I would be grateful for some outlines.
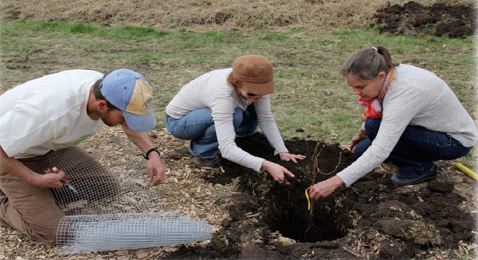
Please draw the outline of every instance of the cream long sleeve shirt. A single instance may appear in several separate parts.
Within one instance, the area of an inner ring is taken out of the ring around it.
[[[433,131],[443,132],[459,141],[466,147],[471,147],[476,144],[478,136],[477,128],[473,120],[452,91],[445,82],[429,71],[409,65],[402,64],[396,67],[396,75],[389,87],[383,101],[383,118],[377,136],[364,154],[348,167],[337,174],[347,186],[349,186],[375,168],[389,156],[405,129],[409,125],[420,126]]]
[[[239,108],[244,111],[252,103],[241,97],[233,87],[228,84],[227,79],[228,75],[232,72],[232,68],[215,70],[205,74],[193,80],[184,86],[166,107],[166,113],[172,117],[178,119],[196,109],[208,107],[212,110],[212,115],[216,130],[217,137],[221,154],[224,158],[257,171],[260,171],[264,159],[252,155],[239,148],[234,141],[236,136],[233,124],[233,114],[235,109]],[[271,112],[270,101],[269,95],[264,95],[262,99],[254,104],[260,126],[268,140],[275,150],[274,154],[288,151],[284,143]]]

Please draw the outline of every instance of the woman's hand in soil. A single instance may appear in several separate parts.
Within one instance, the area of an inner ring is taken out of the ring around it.
[[[289,153],[283,152],[279,154],[282,161],[294,161],[292,162],[297,163],[297,160],[302,160],[306,158],[306,156],[302,155],[291,154]]]
[[[265,160],[264,161],[262,165],[262,169],[266,171],[272,176],[274,180],[280,183],[284,183],[286,185],[290,185],[290,183],[286,180],[285,179],[285,174],[289,175],[291,177],[296,177],[291,172],[284,167],[278,164]]]
[[[343,182],[341,178],[337,176],[335,176],[323,181],[318,183],[313,186],[309,191],[309,195],[311,199],[319,200],[320,198],[324,198],[328,196],[334,192],[337,188],[343,185]]]
[[[361,128],[358,133],[354,136],[349,144],[348,148],[351,150],[363,139],[367,137],[367,136],[364,130]]]

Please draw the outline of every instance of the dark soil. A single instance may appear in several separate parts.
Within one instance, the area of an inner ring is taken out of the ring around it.
[[[476,11],[473,7],[460,5],[448,6],[444,4],[438,3],[428,6],[424,6],[416,2],[412,1],[402,6],[398,4],[378,10],[374,18],[376,18],[376,23],[381,33],[402,34],[406,34],[410,33],[418,35],[428,34],[438,36],[447,36],[453,38],[463,38],[472,35],[476,30]]]
[[[290,162],[281,162],[277,156],[273,156],[273,150],[263,136],[249,138],[241,138],[236,140],[239,146],[252,154],[274,162],[279,162],[297,175],[295,179],[289,179],[291,185],[287,186],[274,182],[267,173],[259,173],[222,159],[221,164],[224,170],[205,177],[209,181],[215,183],[228,183],[239,177],[239,186],[242,192],[235,197],[235,203],[228,208],[231,218],[223,220],[221,229],[207,246],[185,246],[170,254],[170,258],[190,258],[209,259],[213,258],[278,259],[347,259],[359,256],[350,249],[350,240],[359,241],[364,245],[377,248],[375,256],[383,259],[392,258],[399,259],[424,256],[416,253],[434,249],[457,249],[459,240],[472,241],[473,217],[457,207],[465,199],[454,192],[453,183],[434,181],[419,185],[417,191],[407,192],[399,192],[390,181],[391,174],[374,172],[370,173],[348,188],[342,187],[326,199],[313,202],[309,212],[305,191],[310,185],[330,177],[354,161],[354,155],[336,145],[304,140],[290,140],[285,142],[291,153],[307,155],[306,159],[297,164]],[[281,235],[294,240],[298,243],[282,243],[277,239],[279,231]],[[333,172],[328,175],[321,174]]]

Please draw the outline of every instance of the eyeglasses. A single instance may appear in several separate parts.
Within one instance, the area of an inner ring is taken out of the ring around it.
[[[242,82],[240,81],[237,83],[246,91],[246,95],[252,97],[259,96],[259,94],[255,94],[250,92],[244,87]]]

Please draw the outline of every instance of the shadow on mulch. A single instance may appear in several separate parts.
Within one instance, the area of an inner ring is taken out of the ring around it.
[[[474,7],[459,5],[448,6],[441,3],[437,3],[430,6],[425,6],[413,1],[411,1],[402,6],[397,4],[378,10],[374,17],[377,22],[371,26],[378,26],[380,33],[403,34],[425,35],[426,34],[434,35],[439,37],[443,36],[447,36],[451,38],[464,38],[468,36],[473,35],[476,30],[476,26],[475,22],[477,17]]]
[[[356,160],[354,155],[338,146],[309,140],[287,140],[286,145],[291,153],[307,155],[307,159],[296,164],[292,162],[281,162],[278,156],[273,156],[273,150],[263,135],[257,137],[236,139],[238,146],[252,154],[283,165],[295,174],[297,178],[289,179],[291,185],[287,186],[274,182],[268,173],[259,173],[223,159],[220,162],[225,172],[217,171],[204,177],[209,182],[226,184],[239,177],[239,186],[241,193],[233,198],[234,203],[228,207],[231,217],[223,221],[220,231],[216,232],[208,246],[185,246],[167,256],[175,259],[192,257],[200,259],[230,258],[259,259],[331,259],[360,257],[359,253],[351,250],[351,243],[358,242],[370,248],[376,247],[375,256],[381,258],[412,258],[431,249],[456,249],[460,240],[472,242],[473,216],[456,207],[465,199],[453,191],[454,183],[434,181],[419,185],[417,191],[401,192],[390,182],[390,174],[371,172],[347,189],[343,187],[327,198],[319,201],[313,201],[309,212],[305,191],[310,185],[333,176]],[[280,241],[278,233],[290,239]]]

